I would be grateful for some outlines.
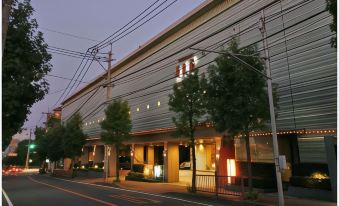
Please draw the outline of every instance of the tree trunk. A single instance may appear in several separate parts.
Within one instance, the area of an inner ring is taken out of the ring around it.
[[[246,147],[247,160],[248,174],[248,183],[249,191],[251,192],[253,188],[252,181],[252,171],[251,160],[250,145],[249,136],[249,132],[245,132],[244,135],[245,135]]]
[[[115,144],[116,150],[116,182],[120,182],[119,175],[120,168],[118,167],[120,167],[119,160],[119,145],[117,144]]]
[[[196,159],[195,146],[194,137],[195,136],[191,135],[191,140],[192,156],[193,161],[192,159],[193,166],[192,177],[192,192],[196,192]]]

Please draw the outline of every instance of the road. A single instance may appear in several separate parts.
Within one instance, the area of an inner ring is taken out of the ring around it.
[[[187,198],[180,196],[166,196],[157,194],[138,192],[140,191],[127,190],[119,188],[106,186],[80,183],[69,180],[59,179],[47,176],[38,175],[38,174],[29,175],[10,176],[3,176],[3,189],[14,206],[25,206],[29,205],[40,206],[38,205],[57,206],[77,205],[86,206],[93,206],[100,205],[117,206],[154,205],[185,206],[196,206],[219,205],[225,205],[219,203],[215,204],[206,199],[196,198]],[[2,205],[8,205],[3,193]],[[234,204],[226,204],[230,206]]]

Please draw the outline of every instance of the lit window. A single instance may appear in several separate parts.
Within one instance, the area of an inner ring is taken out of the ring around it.
[[[98,118],[97,122],[99,123],[100,121]]]

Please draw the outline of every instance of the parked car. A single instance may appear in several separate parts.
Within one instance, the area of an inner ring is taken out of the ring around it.
[[[181,169],[190,169],[191,167],[191,163],[188,161],[184,162],[182,162],[179,167]]]

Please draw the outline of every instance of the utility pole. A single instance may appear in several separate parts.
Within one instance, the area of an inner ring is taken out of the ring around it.
[[[30,149],[31,135],[31,130],[30,128],[29,141],[27,148],[26,161],[25,165],[25,169],[29,169],[29,157]]]
[[[265,25],[265,17],[264,10],[262,10],[262,16],[259,23],[262,36],[263,40],[263,47],[265,54],[265,59],[266,75],[268,76],[267,81],[268,93],[270,112],[271,125],[272,129],[273,145],[274,157],[276,174],[277,186],[278,192],[279,206],[284,206],[284,201],[282,184],[280,167],[279,162],[279,155],[278,144],[276,126],[275,114],[273,100],[272,83],[271,74],[270,61],[268,49],[267,37]]]
[[[112,87],[110,82],[111,80],[111,71],[112,53],[112,43],[110,46],[110,50],[108,54],[108,64],[107,75],[106,92],[106,100],[107,104],[108,102],[111,98],[111,89]],[[109,154],[110,152],[108,147],[110,146],[106,145],[105,146],[105,165],[104,163],[105,171],[105,182],[106,182],[108,177],[109,171]]]

